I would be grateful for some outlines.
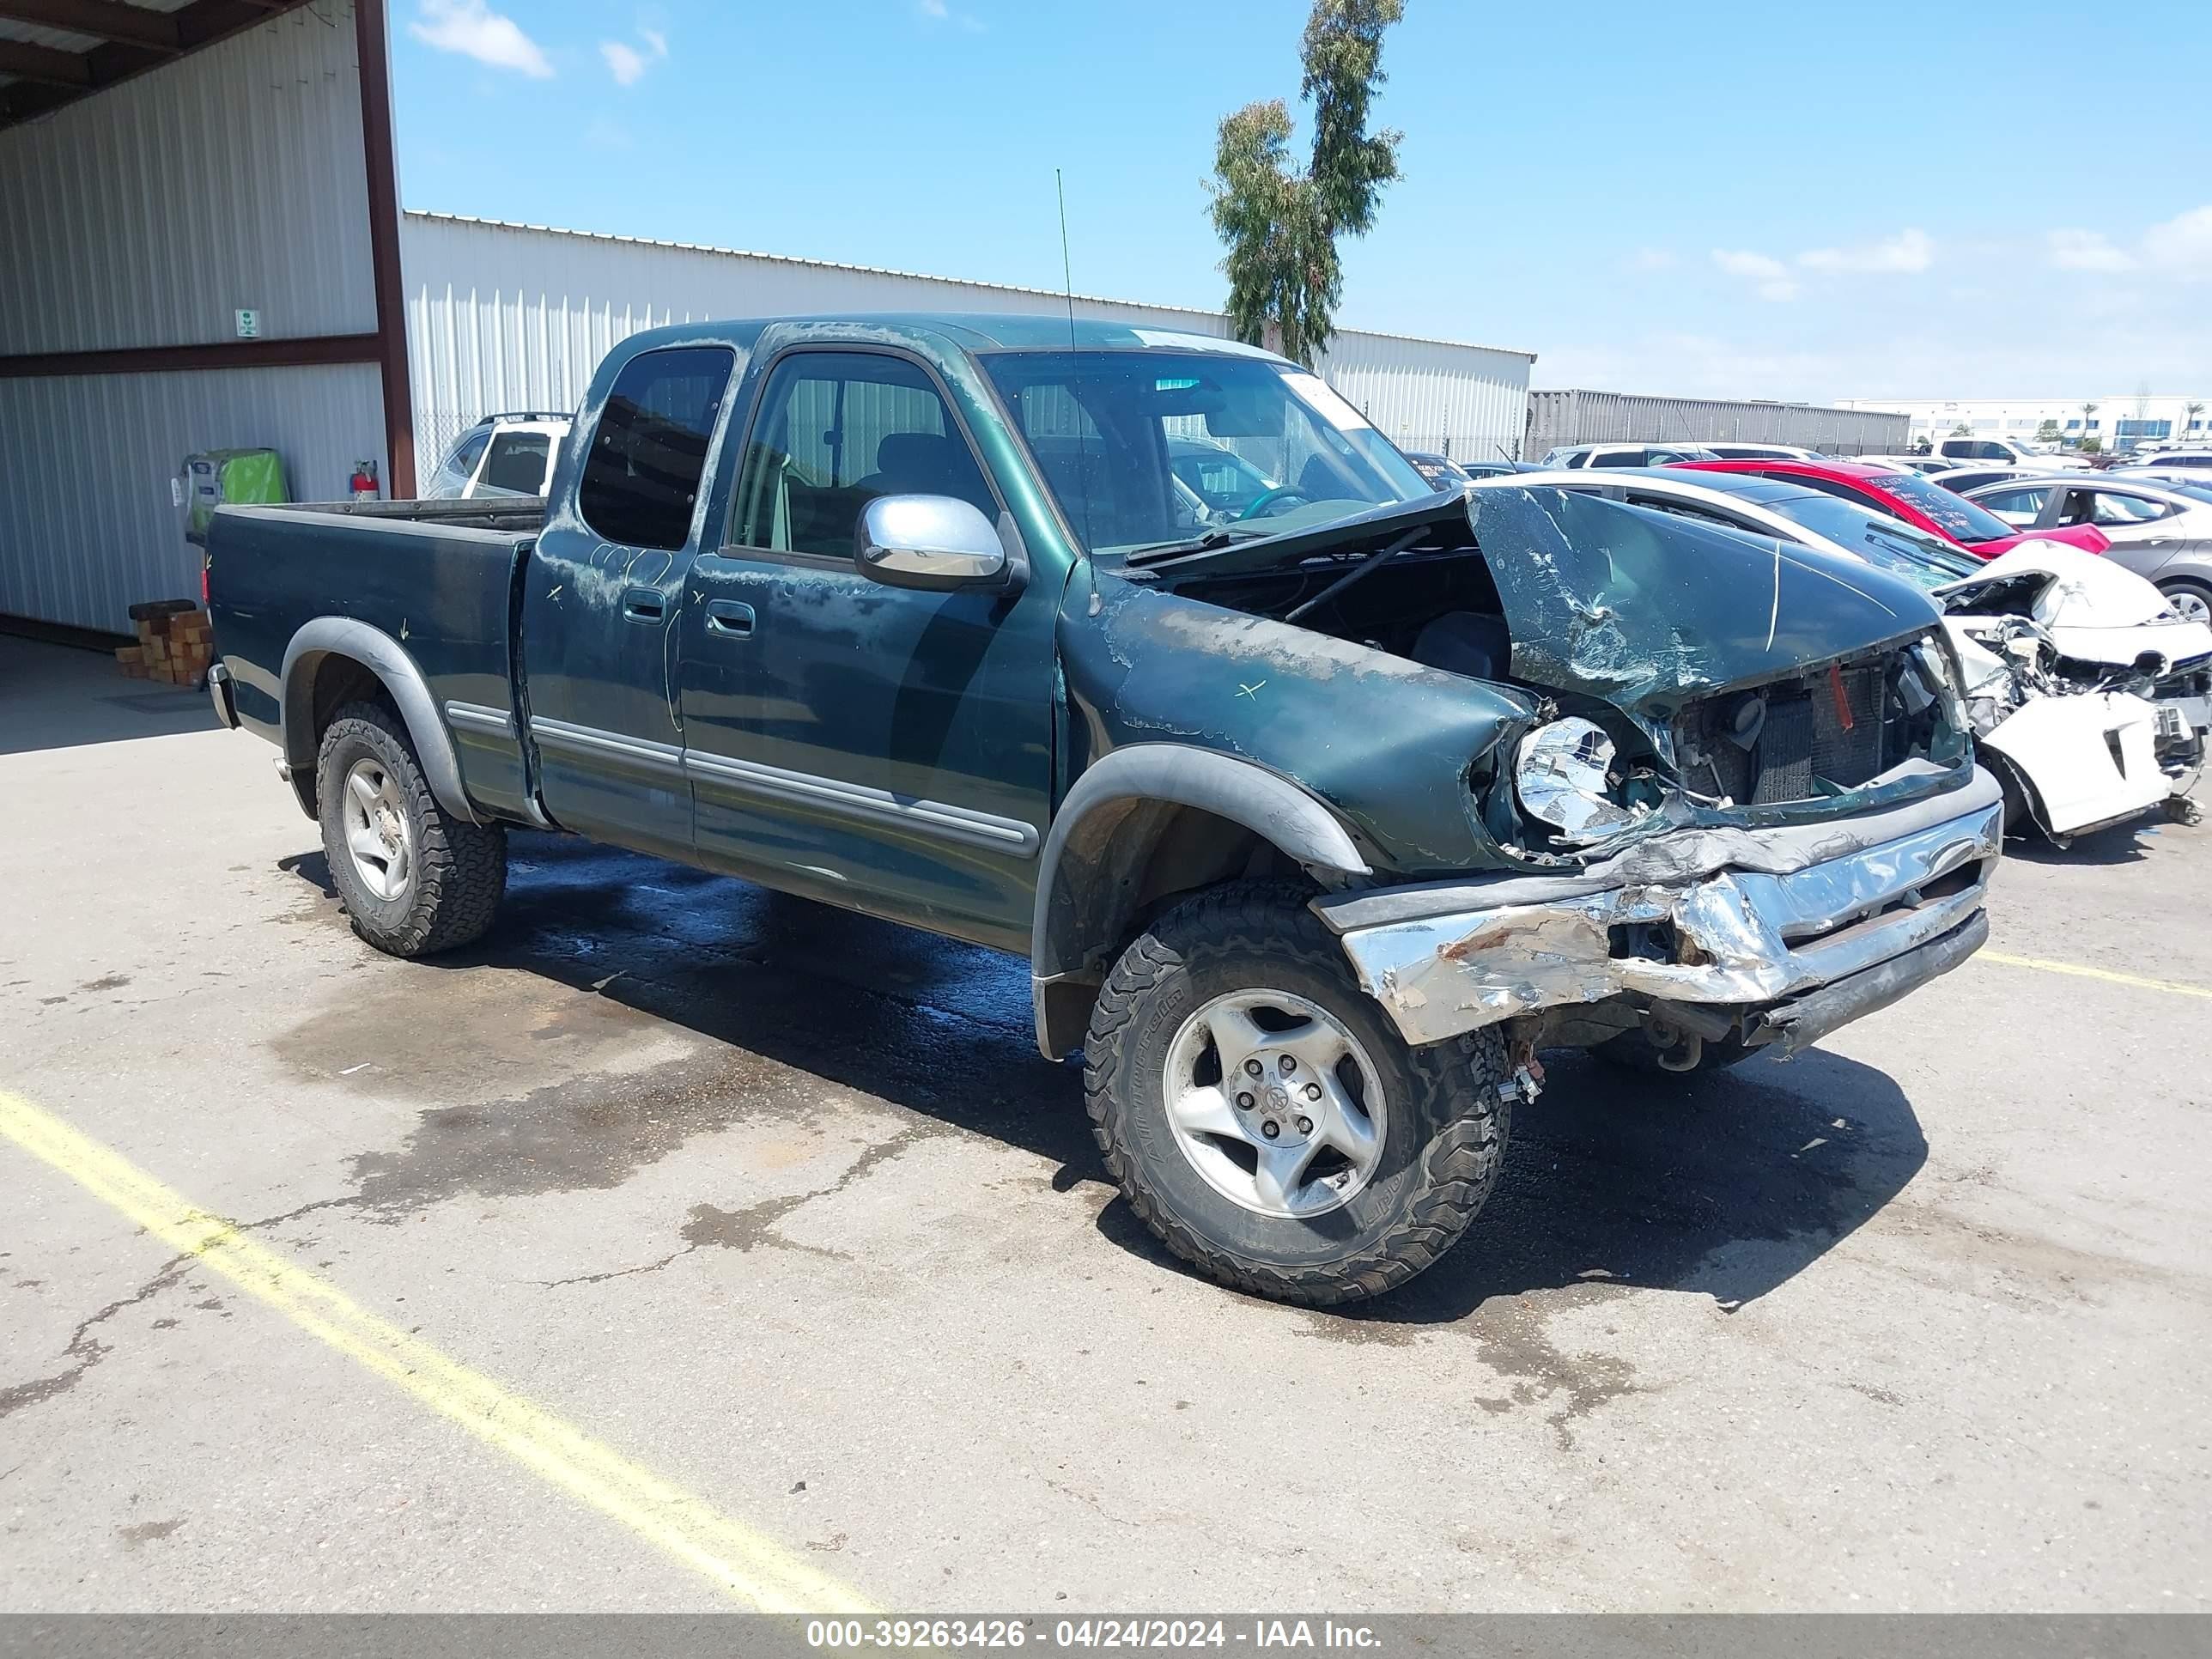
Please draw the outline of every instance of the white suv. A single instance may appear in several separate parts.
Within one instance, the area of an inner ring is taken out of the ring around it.
[[[1545,468],[1623,467],[1638,468],[1668,464],[1674,461],[1711,460],[1722,458],[1701,444],[1608,443],[1558,446],[1548,451],[1540,462]]]
[[[2005,438],[1951,437],[1941,439],[1935,447],[1935,453],[1963,465],[1982,463],[2033,467],[2043,470],[2056,468],[2086,468],[2089,463],[2080,456],[2055,453],[2038,453]]]
[[[514,495],[545,496],[555,463],[573,422],[567,414],[515,413],[489,416],[463,433],[448,452],[424,492],[426,499]]]

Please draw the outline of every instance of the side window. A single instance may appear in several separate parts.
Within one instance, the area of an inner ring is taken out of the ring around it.
[[[1591,455],[1587,464],[1593,467],[1639,467],[1647,464],[1644,452],[1638,450],[1613,450],[1599,452]]]
[[[725,347],[671,348],[643,353],[624,366],[611,391],[593,434],[579,488],[579,511],[590,527],[611,542],[673,550],[686,543],[716,418],[733,368],[733,354]]]
[[[544,489],[551,440],[547,434],[508,431],[495,434],[478,486],[486,494],[538,496]]]
[[[917,494],[950,496],[969,502],[994,520],[1000,510],[973,453],[929,375],[908,358],[875,353],[807,351],[787,356],[774,370],[762,395],[749,438],[733,507],[731,538],[740,546],[849,560],[860,514],[869,501],[882,495]]]
[[[2176,510],[2172,505],[2112,490],[2093,490],[2092,523],[2102,526],[2130,526],[2151,522],[2169,516]]]
[[[1887,515],[1893,514],[1893,508],[1885,501],[1841,481],[1814,476],[1792,477],[1789,480]]]
[[[491,434],[489,428],[467,434],[448,455],[433,479],[427,497],[431,499],[454,498],[464,494]]]
[[[1973,454],[1978,459],[2000,461],[2009,460],[2011,457],[2009,453],[2002,445],[1991,441],[1980,441],[1973,446]]]
[[[2025,528],[2035,525],[2049,499],[2050,488],[2016,488],[1990,491],[1973,497],[1977,503],[2009,525]]]
[[[2091,523],[2095,508],[2095,492],[2086,489],[2068,489],[2057,523],[2064,526],[2077,526]]]
[[[1667,496],[1632,494],[1626,498],[1632,504],[1662,512],[1709,526],[1754,535],[1768,535],[1767,532],[1739,522],[1700,505],[1687,503]]]

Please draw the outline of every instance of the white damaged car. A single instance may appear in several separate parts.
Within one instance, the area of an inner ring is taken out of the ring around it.
[[[2008,830],[2039,830],[2057,843],[2163,808],[2175,817],[2194,817],[2193,789],[2212,733],[2212,629],[2183,618],[2150,582],[2101,557],[2057,543],[2029,542],[1986,563],[1939,538],[1791,479],[1660,469],[1520,474],[1510,481],[1519,487],[1553,485],[1873,564],[1915,581],[1942,610],[1961,664],[1978,750],[2006,789]]]
[[[2177,817],[2196,815],[2188,794],[2201,771],[2212,714],[2212,627],[2184,617],[2149,581],[2099,556],[2054,542],[2030,541],[1989,562],[1970,577],[1934,591],[1960,656],[1971,714],[1981,747],[2009,760],[2017,775],[2007,779],[2008,823],[2024,809],[2054,841],[2119,822],[2167,803]]]

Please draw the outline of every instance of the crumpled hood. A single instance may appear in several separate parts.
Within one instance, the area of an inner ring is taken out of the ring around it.
[[[2045,629],[2060,654],[2081,660],[2125,666],[2148,653],[2164,658],[2168,668],[2212,654],[2212,628],[2182,618],[2151,581],[2109,560],[2054,541],[2037,539],[2002,554],[1976,576],[1938,590],[1936,597],[1953,613],[1991,605],[2027,616]]]
[[[1649,720],[1695,698],[1928,634],[1941,618],[1917,587],[1863,563],[1550,486],[1478,489],[1468,505],[1480,548],[1498,590],[1513,642],[1513,672],[1534,684],[1591,695]]]

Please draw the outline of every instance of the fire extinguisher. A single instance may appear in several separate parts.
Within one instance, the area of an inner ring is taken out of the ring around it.
[[[355,501],[367,501],[379,499],[380,489],[375,462],[372,459],[357,461],[348,486]]]

